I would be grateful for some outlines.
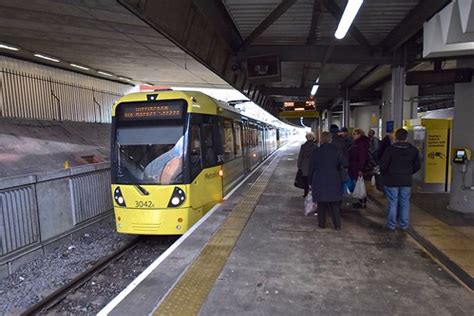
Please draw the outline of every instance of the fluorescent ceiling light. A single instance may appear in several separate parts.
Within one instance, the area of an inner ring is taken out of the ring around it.
[[[337,29],[335,33],[335,38],[340,39],[344,38],[350,27],[361,6],[363,2],[363,0],[349,0],[345,9],[342,16]]]
[[[131,82],[132,80],[132,79],[124,77],[118,77],[118,79],[127,81]]]
[[[294,111],[303,111],[306,109],[302,108],[295,108]]]
[[[59,59],[51,57],[36,53],[35,55],[34,53],[34,56],[39,58],[54,62],[59,63],[60,61]]]
[[[80,65],[75,64],[71,63],[73,64],[70,64],[70,66],[80,69],[85,70],[89,70],[91,69]]]
[[[313,86],[310,94],[313,96],[316,95],[317,92],[319,88],[319,85],[316,84],[314,85]]]
[[[10,45],[4,44],[0,44],[0,48],[3,49],[5,49],[13,51],[17,51],[20,49],[18,48]]]
[[[98,73],[103,75],[106,76],[112,76],[114,75],[106,72],[100,71],[98,71]]]

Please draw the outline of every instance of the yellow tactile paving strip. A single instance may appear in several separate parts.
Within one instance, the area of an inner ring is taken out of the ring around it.
[[[428,213],[411,203],[410,212],[410,225],[416,232],[429,242],[463,270],[474,279],[474,227],[470,226],[451,226],[437,219]],[[370,194],[386,205],[386,203],[383,198],[379,193],[375,193],[373,190],[369,190]]]
[[[261,195],[264,191],[280,159],[280,153],[277,153],[273,160],[250,188],[243,198],[234,208],[227,218],[206,245],[198,256],[163,300],[152,315],[196,315],[205,301],[214,284],[222,270],[238,239],[253,211]]]

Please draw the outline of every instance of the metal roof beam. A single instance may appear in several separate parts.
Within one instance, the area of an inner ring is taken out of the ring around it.
[[[392,60],[392,55],[387,55],[380,53],[374,53],[363,47],[356,45],[335,45],[331,51],[331,45],[316,45],[312,46],[300,45],[257,45],[251,46],[245,51],[240,53],[238,57],[242,60],[248,56],[271,55],[278,55],[281,61],[308,62],[325,62],[329,64],[363,64],[368,65],[391,64]],[[331,54],[327,54],[330,50]]]
[[[361,81],[372,73],[378,66],[374,66],[367,70],[367,66],[365,65],[360,65],[355,68],[355,69],[348,77],[347,76],[343,82],[342,80],[341,86],[351,88],[356,85]]]
[[[412,9],[408,15],[396,26],[380,44],[383,47],[388,51],[393,51],[401,46],[422,29],[424,23],[436,13],[447,5],[452,0],[421,0],[416,7]]]
[[[337,21],[340,21],[341,17],[342,17],[343,11],[337,4],[334,0],[322,0],[322,2],[326,9],[335,17]],[[363,46],[369,48],[371,46],[367,39],[365,37],[354,24],[352,24],[349,30],[349,32],[353,38]]]
[[[310,92],[310,88],[304,88],[282,87],[264,87],[261,91],[263,95],[272,96],[285,96],[292,97],[290,96],[301,97],[309,97]],[[369,90],[350,90],[350,95],[351,99],[376,99],[381,98],[381,91]],[[336,98],[344,96],[345,92],[345,89],[330,88],[320,87],[317,93],[316,98],[320,97],[323,98]]]
[[[241,46],[241,50],[246,48],[253,42],[269,27],[282,15],[292,6],[298,1],[296,0],[283,0],[257,27],[244,41]]]
[[[311,23],[309,35],[306,42],[307,45],[312,45],[316,42],[317,38],[316,30],[320,21],[321,7],[321,5],[320,0],[314,0],[313,6],[313,10]]]

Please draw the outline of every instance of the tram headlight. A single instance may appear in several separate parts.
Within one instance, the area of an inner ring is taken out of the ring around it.
[[[120,187],[116,187],[114,191],[114,199],[115,201],[119,206],[126,207],[126,204],[122,194],[121,191]]]
[[[181,205],[185,200],[185,195],[184,191],[180,188],[179,187],[175,187],[172,195],[169,202],[168,207],[177,207]]]

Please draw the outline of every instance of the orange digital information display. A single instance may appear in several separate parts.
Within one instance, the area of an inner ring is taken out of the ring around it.
[[[149,120],[172,119],[181,119],[183,116],[183,106],[180,104],[165,104],[161,105],[151,104],[134,104],[132,105],[128,105],[122,109],[121,119],[125,121],[138,120]]]

